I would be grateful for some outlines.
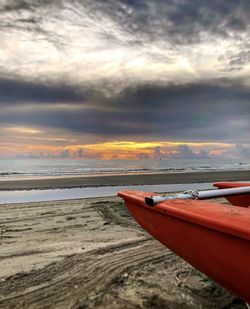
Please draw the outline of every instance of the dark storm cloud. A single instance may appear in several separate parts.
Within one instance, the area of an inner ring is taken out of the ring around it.
[[[76,109],[68,104],[61,109],[53,104],[41,105],[38,109],[36,106],[13,112],[13,109],[8,109],[0,114],[0,123],[8,125],[24,125],[57,128],[65,129],[73,133],[84,133],[123,138],[127,136],[140,135],[142,139],[179,139],[189,140],[247,142],[249,141],[248,133],[250,128],[249,116],[250,112],[250,91],[204,84],[200,85],[172,86],[164,87],[153,85],[146,85],[136,88],[130,88],[125,90],[116,97],[105,98],[100,96],[98,101],[91,105],[78,104]],[[49,102],[47,97],[45,103]]]
[[[192,85],[162,87],[150,85],[143,86],[134,90],[128,89],[119,99],[119,104],[115,101],[112,103],[121,107],[120,113],[128,113],[127,118],[132,117],[135,112],[141,113],[141,119],[146,127],[154,136],[169,137],[176,139],[183,139],[193,140],[197,139],[209,141],[210,140],[241,140],[248,142],[248,132],[250,128],[250,122],[249,118],[250,112],[250,91],[238,88],[217,86],[206,84],[196,85]]]
[[[121,136],[134,135],[135,133],[143,135],[147,132],[145,121],[143,118],[145,116],[138,112],[133,113],[127,112],[123,113],[112,111],[103,111],[95,109],[87,108],[71,110],[69,105],[68,109],[62,108],[64,109],[57,108],[53,109],[49,108],[30,108],[13,112],[13,109],[8,109],[0,114],[0,122],[2,126],[6,126],[17,125],[22,126],[24,125],[65,129],[73,133],[80,133],[101,135],[108,136]]]
[[[77,103],[85,101],[85,96],[78,88],[78,92],[75,87],[69,85],[61,84],[50,85],[46,84],[31,82],[20,80],[6,79],[0,78],[0,106],[11,103],[13,104],[18,103],[33,103],[31,104],[42,103],[42,104],[49,103],[51,104],[56,103],[63,103],[70,102]]]
[[[173,0],[169,1],[159,0],[109,0],[105,1],[97,0],[62,0],[58,1],[34,0],[0,0],[1,19],[0,24],[0,75],[9,77],[0,79],[0,126],[9,126],[13,125],[57,128],[67,130],[73,133],[91,134],[122,138],[140,135],[142,139],[163,139],[213,141],[249,142],[250,116],[250,85],[245,83],[250,76],[245,65],[249,63],[250,55],[249,23],[250,17],[250,2],[246,0],[239,1],[229,0]],[[64,108],[58,106],[54,103],[64,103]],[[240,81],[235,81],[235,71]],[[77,102],[77,108],[73,107]]]
[[[245,31],[249,23],[250,11],[250,4],[248,0],[239,2],[234,0],[230,1],[213,1],[199,0],[169,1],[158,0],[154,1],[135,1],[130,4],[136,11],[132,24],[139,32],[146,32],[153,37],[155,34],[164,35],[171,35],[172,39],[177,43],[183,43],[188,40],[192,42],[199,39],[199,34],[202,32],[208,32],[224,36],[230,35],[230,32],[236,32]]]
[[[227,36],[229,31],[240,31],[245,30],[249,24],[250,10],[250,3],[246,0],[239,1],[231,0],[213,0],[209,1],[203,0],[169,0],[171,1],[159,0],[152,1],[146,0],[136,0],[132,1],[120,0],[113,0],[103,1],[99,0],[93,1],[64,1],[54,0],[50,1],[40,0],[11,0],[0,2],[0,12],[8,12],[29,11],[38,13],[40,11],[53,8],[61,9],[68,4],[75,13],[75,9],[87,9],[90,13],[97,9],[101,12],[117,19],[122,24],[127,27],[131,26],[131,30],[136,30],[141,33],[155,34],[159,34],[160,26],[165,23],[166,27],[161,30],[161,33],[175,34],[195,35],[200,31],[210,31],[214,33],[214,31]],[[39,24],[42,18],[41,14],[34,14],[33,18],[27,18],[17,19],[18,22],[25,24]],[[81,11],[77,12],[80,16]]]
[[[109,1],[93,1],[89,8],[96,8],[113,18],[130,32],[140,34],[145,34],[151,39],[159,37],[167,39],[171,38],[176,43],[183,44],[183,43],[199,41],[201,32],[206,32],[224,37],[227,37],[234,33],[236,34],[246,30],[249,24],[250,12],[250,4],[248,0],[238,1],[230,0],[226,1],[222,0],[214,0],[210,1],[202,0],[176,0],[164,1],[166,0],[144,1],[140,0],[130,1],[125,0],[115,1]]]
[[[204,33],[212,38],[229,39],[234,38],[235,42],[233,44],[239,48],[239,52],[225,51],[226,55],[224,59],[226,63],[223,71],[240,70],[245,64],[249,63],[250,55],[249,23],[250,19],[250,2],[246,0],[240,1],[228,0],[230,1],[220,0],[214,0],[210,1],[204,0],[185,0],[171,1],[158,0],[154,1],[122,1],[132,8],[131,10],[124,8],[119,10],[115,16],[118,22],[120,21],[129,32],[138,34],[138,41],[143,45],[143,40],[156,41],[160,39],[164,41],[169,41],[177,45],[189,45],[192,49],[192,44],[204,41]],[[111,9],[108,6],[107,12]],[[208,36],[205,36],[206,41]]]

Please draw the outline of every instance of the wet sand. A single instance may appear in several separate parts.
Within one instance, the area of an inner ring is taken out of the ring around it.
[[[237,181],[250,180],[250,171],[245,170],[243,171],[231,171],[195,172],[183,173],[149,174],[115,175],[101,175],[93,176],[67,177],[47,178],[11,180],[1,179],[0,182],[0,190],[20,190],[43,189],[68,188],[85,187],[115,186],[116,185],[140,185],[163,184],[197,183],[220,181]]]
[[[217,309],[221,308],[234,309],[247,308],[244,303],[221,288],[168,250],[139,227],[130,216],[123,202],[118,197],[74,200],[6,205],[0,205],[0,308],[136,308],[166,308],[170,309],[189,308]]]

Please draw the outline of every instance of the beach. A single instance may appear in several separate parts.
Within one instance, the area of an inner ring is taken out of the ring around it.
[[[0,309],[244,309],[250,309],[250,168],[250,145],[249,138],[250,120],[250,1],[126,0],[0,0],[1,19],[0,36]]]
[[[243,302],[220,287],[174,254],[139,227],[128,212],[122,200],[117,197],[95,198],[59,201],[11,204],[0,205],[0,247],[1,251],[0,266],[1,271],[0,284],[0,308],[174,308],[217,308],[246,308]],[[124,184],[134,177],[123,176]],[[135,175],[135,178],[148,181],[147,177]],[[244,176],[239,172],[230,175],[236,177]],[[191,175],[186,175],[181,181],[190,179]],[[23,179],[23,188],[28,185]],[[100,182],[107,177],[101,176]],[[213,179],[222,175],[218,173]],[[9,188],[13,189],[13,181]],[[200,174],[200,179],[206,176]],[[222,198],[219,202],[225,202]]]
[[[244,303],[223,289],[171,252],[140,228],[129,214],[122,200],[116,197],[62,201],[0,205],[1,216],[0,227],[1,254],[0,267],[1,271],[0,284],[0,308],[179,308],[246,308]]]
[[[228,293],[168,250],[139,227],[128,213],[122,201],[116,197],[64,201],[4,205],[0,206],[1,216],[0,228],[1,252],[0,267],[1,271],[0,284],[0,308],[179,308],[245,308],[243,302]]]

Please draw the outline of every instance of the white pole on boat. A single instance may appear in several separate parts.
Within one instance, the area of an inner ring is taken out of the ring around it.
[[[211,190],[201,191],[199,193],[199,199],[206,199],[220,197],[236,195],[250,194],[250,186],[243,186],[245,187],[241,187],[224,189]]]
[[[215,198],[228,196],[250,194],[250,186],[246,186],[244,187],[233,188],[223,189],[210,190],[198,191],[192,190],[183,192],[179,194],[166,196],[155,196],[145,197],[145,203],[150,206],[154,206],[158,203],[169,200],[176,199],[193,199],[202,200]]]

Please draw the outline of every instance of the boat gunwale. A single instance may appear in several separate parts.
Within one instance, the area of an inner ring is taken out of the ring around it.
[[[242,238],[246,240],[250,240],[250,209],[236,206],[220,204],[212,201],[184,200],[177,199],[162,202],[153,207],[146,205],[144,201],[145,197],[156,195],[155,193],[138,191],[127,190],[125,191],[121,191],[117,194],[124,199],[146,208],[150,211],[154,211],[189,222],[214,230],[235,236]],[[196,210],[200,211],[201,207],[204,211],[203,215],[194,211]]]
[[[234,182],[224,181],[220,181],[218,182],[214,182],[213,185],[214,187],[221,188],[236,188],[241,187],[250,186],[250,183],[248,182]]]

